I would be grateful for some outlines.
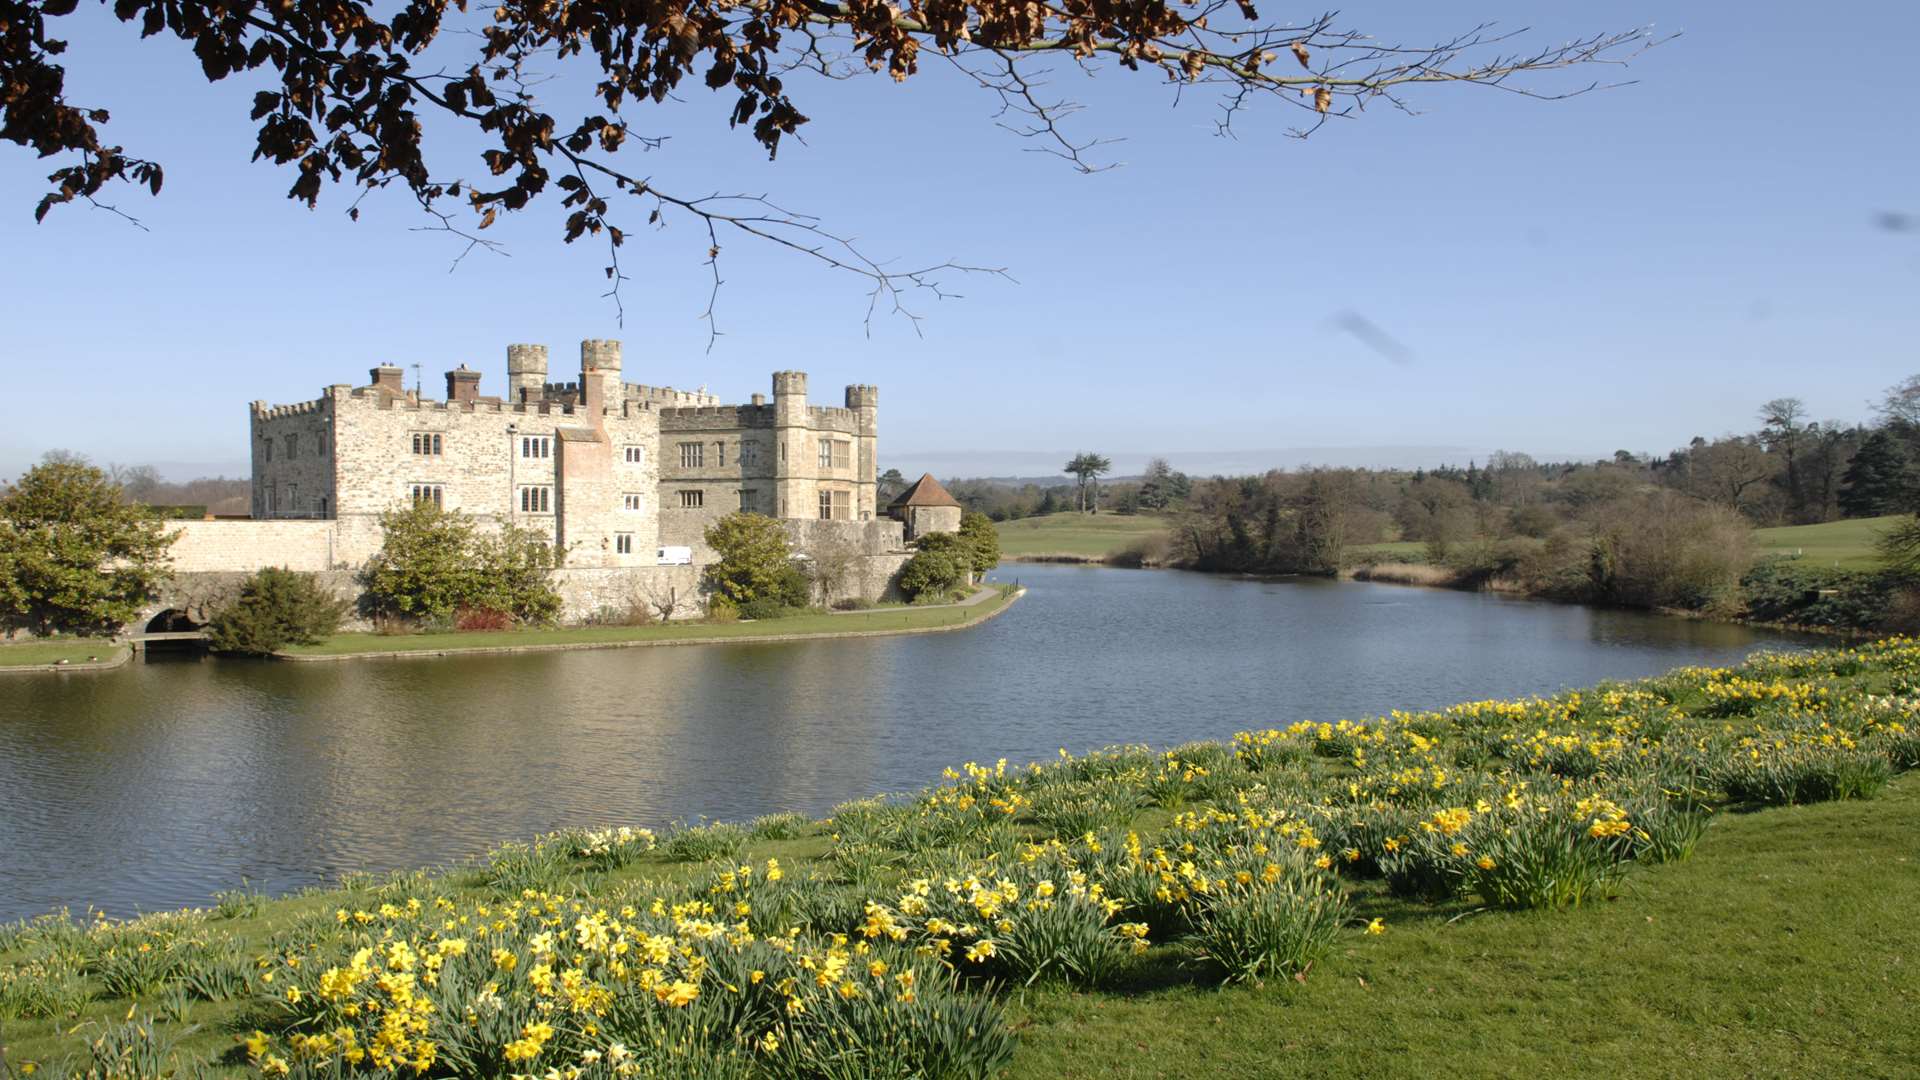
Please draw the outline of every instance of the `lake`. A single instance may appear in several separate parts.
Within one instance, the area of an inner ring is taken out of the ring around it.
[[[960,632],[908,637],[309,664],[209,659],[138,662],[112,673],[0,679],[0,921],[92,904],[114,915],[209,902],[210,893],[243,882],[269,894],[336,881],[343,872],[446,864],[508,840],[568,826],[747,818],[784,809],[820,815],[844,800],[931,784],[945,766],[1007,757],[1014,764],[1128,741],[1167,745],[1304,719],[1327,720],[1534,693],[1652,674],[1683,664],[1728,664],[1761,647],[1797,646],[1808,639],[1747,628],[1442,590],[1311,580],[1261,583],[1179,572],[1029,564],[1004,567],[993,576],[1026,584],[1030,593],[995,621]]]

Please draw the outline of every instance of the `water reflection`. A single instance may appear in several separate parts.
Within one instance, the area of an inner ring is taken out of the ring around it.
[[[13,678],[0,683],[0,919],[93,902],[115,913],[206,902],[209,893],[247,878],[268,892],[333,881],[345,870],[408,867],[464,858],[500,840],[569,825],[746,817],[779,809],[822,813],[840,800],[930,783],[944,765],[1005,756],[1017,762],[1124,741],[1167,744],[1304,718],[1327,719],[1637,677],[1683,663],[1724,663],[1783,637],[1736,627],[1388,585],[1235,581],[1187,574],[1026,565],[1001,572],[1031,586],[1030,595],[997,621],[966,632],[918,637],[307,665],[227,661],[143,664],[101,677]]]

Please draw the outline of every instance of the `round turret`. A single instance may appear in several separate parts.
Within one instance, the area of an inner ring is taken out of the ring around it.
[[[872,409],[878,407],[878,391],[876,386],[863,384],[847,385],[845,392],[845,404],[848,409]]]

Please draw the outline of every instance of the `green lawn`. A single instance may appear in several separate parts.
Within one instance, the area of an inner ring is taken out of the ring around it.
[[[1897,515],[1876,518],[1844,520],[1815,525],[1789,526],[1756,529],[1754,533],[1755,553],[1761,556],[1797,555],[1809,564],[1857,569],[1874,569],[1881,564],[1874,545],[1879,535],[1897,520]],[[1424,562],[1425,543],[1416,541],[1398,541],[1356,546],[1347,551],[1349,562],[1370,555],[1380,558],[1407,558]]]
[[[0,644],[0,667],[45,665],[64,660],[74,663],[84,663],[91,656],[103,661],[111,659],[124,647],[105,639],[89,639],[83,638],[41,642],[29,642],[10,644]]]
[[[859,632],[881,632],[951,627],[979,620],[999,610],[1009,601],[1005,595],[996,595],[976,605],[928,607],[897,606],[846,614],[805,614],[776,620],[728,623],[682,623],[628,627],[590,627],[389,636],[366,633],[340,633],[317,645],[291,647],[285,651],[294,655],[334,655],[375,652],[394,653],[559,645],[607,645],[631,642],[667,642]]]
[[[1012,557],[1043,555],[1072,555],[1097,558],[1122,550],[1133,543],[1169,527],[1167,519],[1152,515],[1085,514],[1067,512],[996,523],[1003,554]]]
[[[1791,555],[1797,553],[1809,563],[1859,569],[1873,569],[1881,564],[1874,546],[1878,536],[1897,520],[1898,516],[1846,520],[1814,525],[1777,527],[1755,530],[1756,550],[1763,555]]]
[[[1719,815],[1697,852],[1686,862],[1644,868],[1615,902],[1564,914],[1476,912],[1464,903],[1423,911],[1373,895],[1361,913],[1388,915],[1387,934],[1356,940],[1314,969],[1305,984],[1222,991],[1187,986],[1102,996],[1051,990],[1027,996],[1014,1078],[1292,1077],[1584,1077],[1911,1076],[1920,1054],[1920,949],[1912,914],[1920,905],[1920,780],[1909,777],[1879,800]]]

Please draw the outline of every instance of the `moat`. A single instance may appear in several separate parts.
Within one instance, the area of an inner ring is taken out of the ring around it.
[[[335,882],[343,872],[445,864],[509,840],[564,826],[746,818],[780,809],[822,814],[844,799],[919,788],[965,760],[1021,762],[1128,741],[1167,745],[1304,719],[1335,719],[1644,676],[1683,664],[1726,664],[1757,648],[1807,640],[1747,628],[1437,590],[1319,581],[1256,583],[1193,574],[1025,564],[996,572],[1031,589],[1006,615],[969,631],[916,637],[323,664],[157,659],[108,673],[0,681],[0,921],[93,904],[112,914],[207,903],[212,892],[242,883],[269,894]]]

